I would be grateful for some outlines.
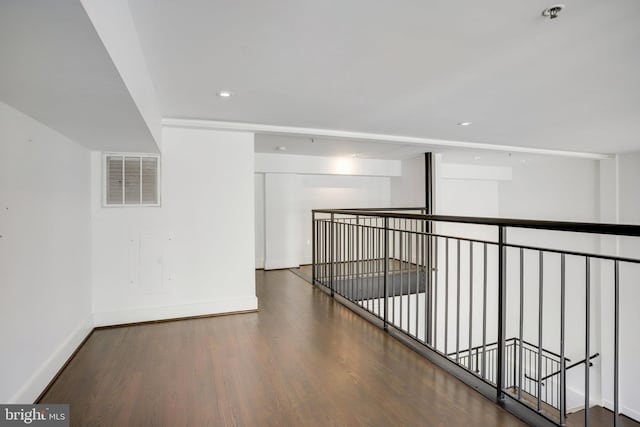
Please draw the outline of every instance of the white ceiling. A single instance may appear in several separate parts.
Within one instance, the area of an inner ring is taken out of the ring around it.
[[[0,100],[10,105],[90,149],[121,151],[156,152],[157,145],[122,79],[79,0],[0,0]]]
[[[128,0],[164,117],[205,119],[316,128],[601,153],[640,150],[640,0],[565,0],[566,8],[556,21],[541,17],[541,11],[554,2],[537,0],[493,0],[477,1],[419,0],[402,2],[359,0],[341,1],[225,0]],[[330,149],[357,152],[355,147],[326,142]],[[224,100],[215,94],[224,88],[233,91],[235,96]],[[455,126],[460,121],[473,121],[472,127]],[[308,144],[308,155],[319,150]]]

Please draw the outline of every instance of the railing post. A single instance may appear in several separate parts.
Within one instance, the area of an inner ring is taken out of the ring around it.
[[[505,368],[504,364],[505,360],[505,350],[504,346],[505,342],[504,331],[505,312],[506,260],[506,249],[505,245],[506,237],[506,232],[505,227],[501,225],[498,229],[498,317],[497,376],[496,375],[497,401],[503,401],[505,396],[503,392]]]
[[[316,213],[312,209],[312,284],[315,285],[316,283],[316,270],[317,266],[316,253]]]
[[[335,269],[334,256],[335,234],[334,213],[331,213],[330,220],[330,245],[329,249],[330,271],[330,288],[331,296],[334,297],[334,277]]]
[[[585,294],[585,373],[585,426],[589,427],[590,423],[589,415],[590,408],[589,403],[590,405],[590,306],[591,308],[590,300],[591,286],[590,275],[591,277],[590,268],[590,257],[586,257],[586,268],[585,275],[586,279]]]
[[[566,265],[565,256],[564,252],[561,256],[561,285],[560,330],[560,388],[561,395],[560,402],[560,425],[565,427],[566,419],[566,374],[565,343],[565,300],[566,278]],[[588,366],[589,363],[588,358],[585,362]],[[543,347],[541,343],[539,347]],[[588,411],[588,407],[584,409]]]
[[[385,216],[384,221],[384,243],[383,241],[384,249],[384,274],[383,278],[384,298],[384,329],[388,331],[388,286],[389,259],[388,252],[389,222],[389,218]]]
[[[614,391],[613,389],[614,397],[614,427],[619,427],[619,357],[620,353],[619,350],[620,344],[619,340],[620,326],[620,306],[619,302],[620,296],[620,273],[619,260],[614,261]]]

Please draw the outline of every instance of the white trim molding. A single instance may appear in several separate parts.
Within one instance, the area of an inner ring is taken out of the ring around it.
[[[369,141],[388,142],[394,142],[425,145],[433,147],[459,148],[515,152],[558,156],[582,158],[597,160],[609,159],[613,157],[608,154],[584,152],[578,152],[527,147],[459,141],[371,133],[337,130],[284,126],[260,124],[193,119],[162,118],[162,126],[169,127],[206,129],[250,132],[268,134],[326,137]]]
[[[221,314],[229,314],[237,312],[242,312],[256,310],[258,307],[257,296],[250,297],[216,300],[198,303],[174,305],[169,306],[134,308],[122,310],[105,312],[93,312],[93,318],[94,326],[99,327],[141,322],[182,318],[185,317]]]
[[[85,339],[93,330],[92,318],[89,316],[80,322],[72,332],[67,337],[52,353],[46,360],[31,376],[11,399],[6,403],[15,404],[32,404],[45,389],[51,381],[74,353]]]

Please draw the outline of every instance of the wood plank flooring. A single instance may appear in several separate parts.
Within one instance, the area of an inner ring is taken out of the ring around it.
[[[613,412],[599,406],[590,407],[590,427],[612,426],[614,425],[613,418]],[[584,409],[575,413],[567,415],[567,427],[584,427]],[[640,427],[640,423],[637,422],[623,415],[620,415],[619,420],[619,427]]]
[[[41,403],[70,403],[73,426],[457,426],[521,426],[525,425],[498,406],[342,306],[289,271],[256,272],[260,312],[99,330],[93,334],[42,399]]]

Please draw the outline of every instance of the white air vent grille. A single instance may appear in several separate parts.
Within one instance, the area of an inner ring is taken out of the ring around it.
[[[105,205],[114,206],[136,205],[141,206],[159,206],[159,157],[150,155],[108,154],[105,158]]]

